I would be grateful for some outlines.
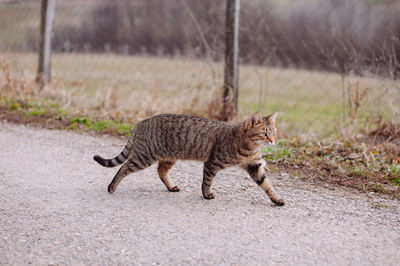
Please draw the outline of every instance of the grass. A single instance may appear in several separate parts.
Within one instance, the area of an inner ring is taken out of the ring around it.
[[[53,103],[48,100],[42,100],[38,102],[32,99],[19,100],[9,99],[3,96],[0,100],[0,113],[2,113],[2,117],[12,122],[30,124],[42,126],[50,128],[65,129],[80,131],[88,131],[100,134],[109,134],[121,136],[130,136],[135,124],[130,121],[119,120],[112,117],[103,117],[85,116],[79,113],[76,113],[71,110],[67,110],[60,108],[58,104]]]
[[[301,140],[297,138],[293,138],[288,140],[283,140],[279,142],[274,146],[270,146],[263,150],[264,158],[268,163],[271,170],[275,172],[288,171],[295,175],[300,176],[302,179],[313,180],[317,182],[332,183],[352,187],[364,191],[371,191],[394,195],[396,197],[400,198],[400,166],[399,157],[400,149],[392,143],[387,143],[379,145],[369,145],[365,143],[350,143],[342,141],[317,142]]]
[[[223,75],[222,64],[204,61],[179,58],[162,58],[133,56],[127,57],[111,54],[54,54],[52,65],[53,85],[59,92],[74,98],[74,104],[89,109],[96,109],[111,113],[118,113],[123,116],[135,116],[137,121],[154,114],[162,112],[183,113],[192,113],[208,117],[208,106],[211,101],[221,90]],[[258,110],[266,114],[277,110],[281,112],[279,123],[282,130],[287,133],[314,133],[319,136],[327,136],[337,131],[343,109],[342,89],[342,76],[332,73],[243,65],[240,69],[239,107],[241,119]],[[395,106],[396,101],[400,101],[400,95],[396,90],[398,82],[376,78],[364,78],[351,76],[345,78],[346,93],[349,88],[367,89],[368,93],[361,108],[357,111],[364,120],[372,115],[381,115],[390,118],[392,111],[390,105]],[[22,68],[27,80],[34,80],[37,66],[37,54],[2,54],[1,58],[9,60],[12,73],[18,73]]]
[[[130,136],[132,131],[134,127],[134,125],[130,125],[126,123],[121,121],[111,120],[94,120],[87,117],[72,117],[70,120],[70,124],[69,129],[75,129],[78,127],[83,127],[88,130],[92,130],[96,132],[102,133],[104,132],[113,130],[120,135]]]

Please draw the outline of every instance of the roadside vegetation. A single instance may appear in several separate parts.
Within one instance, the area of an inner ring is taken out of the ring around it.
[[[365,192],[370,191],[392,195],[398,198],[400,194],[400,160],[399,155],[400,151],[399,144],[393,143],[370,144],[363,142],[348,142],[343,140],[319,141],[305,141],[294,137],[289,139],[282,140],[276,145],[264,149],[264,157],[269,165],[269,169],[274,172],[286,172],[297,178],[308,180],[317,183],[327,183],[351,187]]]

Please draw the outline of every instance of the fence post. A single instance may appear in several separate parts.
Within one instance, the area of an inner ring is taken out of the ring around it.
[[[222,120],[228,121],[233,119],[237,115],[238,105],[238,74],[239,32],[240,0],[227,0],[226,14],[225,47],[225,55],[224,78],[224,86]]]
[[[53,25],[55,13],[56,0],[42,0],[41,7],[41,17],[40,32],[39,55],[39,60],[37,81],[46,83],[50,82],[51,76],[51,39],[53,31]]]

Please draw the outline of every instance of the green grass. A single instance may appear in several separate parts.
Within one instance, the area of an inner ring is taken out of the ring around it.
[[[348,174],[350,177],[359,178],[367,178],[368,176],[368,170],[364,168],[361,166],[351,166],[351,164],[348,168]]]
[[[98,133],[105,133],[114,134],[122,136],[130,136],[132,131],[136,125],[120,119],[110,118],[105,117],[99,118],[79,115],[59,107],[57,103],[53,103],[47,100],[39,102],[31,99],[19,100],[10,99],[3,96],[0,101],[0,108],[4,108],[13,112],[19,115],[17,122],[26,122],[30,123],[33,122],[37,124],[53,124],[55,128],[75,130],[90,131]]]
[[[393,185],[394,184],[400,187],[400,177],[393,179],[392,183],[393,181]]]
[[[29,115],[34,116],[40,116],[45,114],[45,110],[43,110],[41,106],[35,106],[29,113]]]
[[[70,124],[69,129],[76,129],[80,127],[83,127],[89,130],[92,130],[101,133],[108,131],[111,129],[115,129],[121,135],[130,136],[132,131],[133,130],[135,126],[134,125],[130,125],[124,122],[115,120],[95,120],[85,117],[72,117],[70,120]]]
[[[385,208],[389,207],[389,205],[381,203],[379,203],[375,206]]]
[[[391,173],[391,178],[389,180],[395,185],[399,187],[400,187],[400,164],[396,164],[398,165],[390,165],[387,170]]]
[[[281,141],[276,144],[277,145],[272,145],[262,149],[262,151],[265,155],[265,159],[268,161],[276,162],[278,160],[283,159],[290,160],[292,156],[294,149],[288,146],[287,147],[285,141]]]

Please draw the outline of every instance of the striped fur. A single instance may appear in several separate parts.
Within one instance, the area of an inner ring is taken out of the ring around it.
[[[111,159],[105,159],[98,155],[96,155],[92,158],[101,165],[105,167],[114,167],[121,164],[127,160],[132,147],[132,137],[128,142],[123,150],[120,154],[115,157]]]
[[[107,188],[112,194],[124,177],[130,174],[141,170],[157,162],[159,176],[169,191],[175,192],[180,191],[178,187],[173,185],[168,177],[168,173],[177,160],[195,160],[204,162],[202,190],[203,197],[210,200],[215,196],[210,190],[213,179],[219,170],[236,165],[246,170],[252,178],[267,194],[274,203],[278,205],[285,204],[274,192],[266,177],[260,154],[260,146],[274,143],[276,136],[275,120],[277,113],[262,118],[259,113],[255,113],[247,120],[236,125],[231,125],[225,122],[210,120],[193,116],[173,114],[161,114],[142,121],[138,124],[123,151],[117,156],[112,159],[104,159],[96,154],[93,159],[105,167],[112,167],[123,164]]]

